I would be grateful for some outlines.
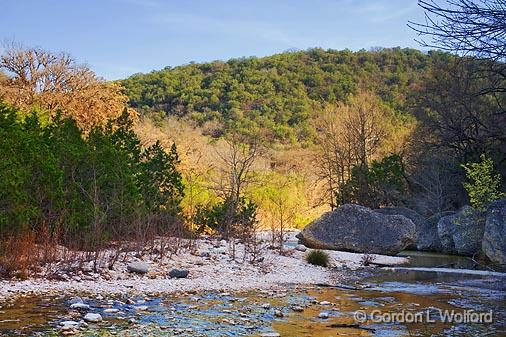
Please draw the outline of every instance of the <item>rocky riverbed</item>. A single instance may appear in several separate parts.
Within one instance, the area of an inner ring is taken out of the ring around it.
[[[310,251],[298,246],[291,232],[283,252],[266,247],[258,261],[253,263],[241,260],[244,247],[236,244],[234,257],[229,242],[204,239],[195,242],[191,249],[181,250],[178,254],[160,259],[155,255],[140,256],[128,252],[112,269],[82,270],[76,273],[61,271],[59,280],[46,279],[40,273],[25,281],[1,281],[0,286],[0,335],[13,336],[57,336],[64,335],[97,336],[326,336],[338,334],[360,336],[474,336],[487,332],[488,337],[505,334],[506,318],[506,277],[500,273],[440,273],[425,267],[424,271],[397,268],[383,269],[377,265],[404,265],[410,258],[328,251],[331,264],[329,268],[316,267],[308,264],[303,257]],[[492,312],[493,320],[485,323],[449,322],[437,318],[441,311],[464,313],[470,310],[480,312]],[[382,313],[426,313],[435,320],[430,322],[378,322],[373,319],[374,311]],[[357,319],[357,312],[365,312],[365,319]]]
[[[233,291],[257,289],[272,289],[289,284],[308,285],[322,283],[334,283],[342,281],[348,277],[349,271],[361,268],[365,254],[358,254],[334,251],[328,251],[330,258],[330,269],[309,265],[304,258],[308,251],[296,247],[295,231],[288,235],[288,245],[281,253],[277,250],[265,247],[255,263],[244,261],[244,245],[236,244],[233,255],[230,242],[205,239],[195,241],[190,249],[182,249],[176,254],[161,258],[156,254],[148,254],[141,256],[133,252],[125,253],[112,269],[102,267],[95,272],[92,268],[92,262],[87,262],[78,272],[70,272],[63,268],[52,275],[50,280],[43,271],[23,281],[15,280],[0,281],[0,300],[21,294],[46,295],[81,292],[105,295],[125,295],[173,293],[179,293],[187,291]],[[407,263],[408,258],[377,255],[370,255],[377,264],[399,265]]]
[[[353,273],[358,281],[335,287],[286,285],[276,290],[238,291],[234,292],[194,291],[168,295],[146,296],[110,295],[106,296],[83,294],[48,296],[23,296],[13,300],[4,301],[0,314],[0,333],[10,336],[48,336],[67,335],[90,336],[306,336],[331,336],[339,335],[362,336],[475,336],[486,332],[488,336],[500,336],[506,333],[506,316],[504,279],[454,276],[442,278],[433,273],[398,273],[365,270]],[[492,312],[492,321],[483,323],[457,322],[448,322],[440,318],[440,312],[450,312],[463,313],[470,310],[477,312]],[[431,318],[430,322],[375,321],[375,312],[386,313],[428,313]],[[356,313],[365,313],[364,318]]]

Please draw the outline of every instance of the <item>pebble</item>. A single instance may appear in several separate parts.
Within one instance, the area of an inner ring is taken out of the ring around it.
[[[274,313],[274,315],[275,317],[280,318],[284,317],[284,315],[282,311],[280,310],[276,310]]]

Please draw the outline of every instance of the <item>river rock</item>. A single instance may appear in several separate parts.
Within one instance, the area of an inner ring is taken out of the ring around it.
[[[68,321],[64,321],[60,322],[60,329],[63,330],[69,330],[77,328],[80,325],[79,322],[74,321],[70,320],[66,320]]]
[[[301,306],[293,306],[292,309],[293,311],[298,312],[303,312],[304,310],[305,309]]]
[[[414,242],[416,238],[416,226],[412,221],[401,215],[385,215],[362,206],[351,204],[346,204],[331,212],[325,214],[305,227],[297,236],[302,243],[309,248],[339,250],[363,253],[394,255],[398,253]]]
[[[461,255],[471,256],[480,251],[482,243],[485,227],[485,218],[482,212],[477,211],[469,206],[463,206],[456,214],[441,217],[438,222],[438,234],[441,244],[441,249],[443,253]]]
[[[329,317],[330,316],[328,312],[321,312],[318,316],[318,318],[323,319],[328,319]]]
[[[71,310],[72,309],[81,310],[89,310],[90,308],[91,307],[87,304],[81,302],[77,302],[70,305]]]
[[[304,252],[307,250],[307,247],[302,244],[298,244],[295,248],[295,250],[299,251]]]
[[[169,276],[171,278],[187,278],[189,274],[189,270],[183,269],[172,269],[171,271],[170,269]]]
[[[134,261],[136,262],[132,262],[127,265],[127,270],[130,272],[136,273],[145,274],[149,271],[149,265],[146,263],[142,261]]]
[[[102,317],[100,314],[94,313],[87,313],[83,318],[86,322],[95,323],[102,321]]]
[[[70,305],[78,303],[84,303],[84,302],[81,297],[80,297],[76,296],[78,297],[74,297],[69,300],[69,303]]]
[[[485,229],[482,244],[482,249],[486,256],[494,263],[502,265],[506,265],[506,198],[490,203],[487,209]]]

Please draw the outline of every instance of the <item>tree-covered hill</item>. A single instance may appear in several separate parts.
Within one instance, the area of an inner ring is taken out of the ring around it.
[[[285,142],[312,141],[314,132],[309,121],[320,112],[325,104],[346,100],[359,90],[367,90],[378,94],[383,102],[401,114],[407,112],[411,95],[420,79],[425,75],[434,58],[449,57],[441,53],[426,54],[414,49],[393,48],[359,52],[316,49],[283,53],[261,58],[252,57],[198,64],[194,63],[173,68],[169,67],[146,74],[136,74],[121,82],[132,106],[142,112],[154,112],[163,115],[184,116],[196,122],[213,135],[219,135],[231,128],[245,132],[260,133],[270,139]]]

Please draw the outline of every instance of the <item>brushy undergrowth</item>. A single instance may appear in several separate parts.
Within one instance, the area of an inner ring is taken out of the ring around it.
[[[311,264],[319,266],[326,267],[329,265],[329,255],[325,252],[321,250],[311,250],[306,256],[306,261]]]

